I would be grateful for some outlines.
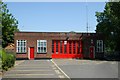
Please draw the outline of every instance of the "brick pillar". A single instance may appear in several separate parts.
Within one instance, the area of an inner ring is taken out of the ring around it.
[[[54,54],[56,54],[56,41],[54,41]]]
[[[64,40],[62,43],[62,54],[64,54]]]
[[[80,40],[80,54],[82,54],[82,40]]]
[[[71,41],[71,51],[73,55],[73,41]]]
[[[58,41],[58,54],[60,54],[60,41]]]
[[[77,55],[78,52],[78,44],[76,40],[75,45],[75,51]]]
[[[81,58],[84,58],[84,54],[82,52],[82,48],[83,48],[82,44],[82,40],[80,40],[80,50]]]

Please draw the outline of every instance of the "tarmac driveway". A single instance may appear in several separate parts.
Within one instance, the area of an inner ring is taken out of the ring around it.
[[[82,80],[98,80],[100,79],[91,79],[93,78],[105,78],[100,80],[117,80],[112,78],[118,78],[118,62],[112,61],[100,61],[86,60],[70,59],[52,59],[50,60],[31,60],[17,61],[15,67],[8,71],[3,75],[3,80],[37,80],[35,79],[39,80],[43,79],[44,80],[57,80],[61,79],[70,80],[81,80],[82,77]],[[111,78],[111,79],[107,79],[107,78]],[[85,79],[86,77],[87,79]],[[88,79],[89,77],[90,79]]]
[[[17,60],[15,67],[8,71],[3,75],[3,80],[27,80],[25,79],[30,80],[31,77],[31,80],[37,80],[35,79],[39,80],[44,79],[42,78],[50,80],[50,78],[53,79],[58,79],[56,80],[63,78],[67,78],[55,65],[50,61],[52,60],[27,60],[23,61],[18,61]],[[18,65],[17,62],[19,63]]]
[[[57,66],[63,70],[66,74],[68,76],[71,78],[118,78],[118,62],[112,61],[101,61],[87,60],[71,59],[61,59],[63,60],[59,59],[53,59],[53,62],[57,64]]]

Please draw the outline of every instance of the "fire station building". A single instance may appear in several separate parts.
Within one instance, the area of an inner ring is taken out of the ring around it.
[[[69,32],[15,32],[14,39],[16,58],[19,59],[32,59],[49,58],[88,58],[92,59],[97,58],[103,58],[104,54],[104,39],[103,35],[94,33],[87,33]]]

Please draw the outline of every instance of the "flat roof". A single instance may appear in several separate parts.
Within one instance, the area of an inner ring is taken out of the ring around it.
[[[73,32],[72,31],[68,32],[41,32],[29,31],[20,31],[18,32],[14,32],[17,33],[82,33],[87,34],[87,32]],[[89,33],[96,33],[94,32],[88,32]]]

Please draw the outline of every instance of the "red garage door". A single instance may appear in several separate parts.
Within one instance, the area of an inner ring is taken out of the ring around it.
[[[67,41],[61,40],[63,41],[57,40],[53,40],[52,43],[52,58],[81,58],[82,56],[82,41],[75,41],[77,40],[71,41],[72,40]]]

